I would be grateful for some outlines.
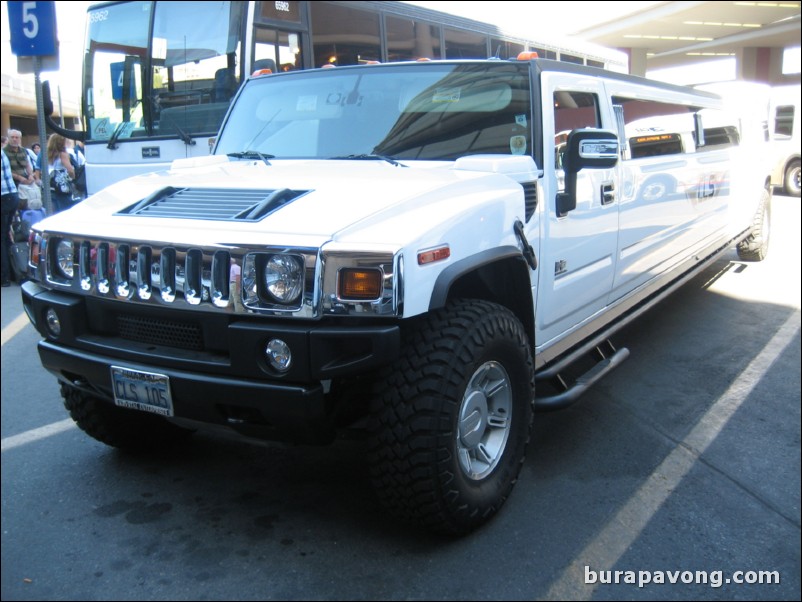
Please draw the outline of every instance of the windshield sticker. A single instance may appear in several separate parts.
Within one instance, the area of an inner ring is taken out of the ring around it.
[[[459,102],[461,94],[461,88],[441,88],[437,89],[432,99],[432,102],[437,103],[448,103]]]
[[[317,110],[317,95],[305,95],[303,96],[299,96],[296,103],[296,111],[301,112],[313,112]]]
[[[103,118],[89,118],[90,126],[91,138],[95,140],[109,140],[111,136],[113,129],[111,125],[110,120],[107,116]]]
[[[523,127],[527,127],[527,118],[525,114],[520,114],[515,116],[515,119],[516,125]]]
[[[516,155],[524,155],[527,149],[527,145],[526,136],[512,136],[510,139],[510,148],[511,154]]]

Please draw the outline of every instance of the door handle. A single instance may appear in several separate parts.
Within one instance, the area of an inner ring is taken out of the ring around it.
[[[602,205],[607,205],[613,203],[615,200],[615,186],[613,182],[606,182],[601,185],[601,192],[600,196]]]

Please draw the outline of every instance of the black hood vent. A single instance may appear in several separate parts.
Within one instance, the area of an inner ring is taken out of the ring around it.
[[[306,190],[274,189],[251,190],[245,189],[200,188],[183,188],[167,187],[157,191],[139,202],[121,211],[116,215],[130,215],[150,217],[228,221],[258,221],[285,205],[310,192]]]

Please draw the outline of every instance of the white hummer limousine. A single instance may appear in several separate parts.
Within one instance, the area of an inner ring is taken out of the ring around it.
[[[174,443],[197,428],[220,427],[247,437],[303,443],[330,443],[343,429],[363,428],[371,475],[380,498],[395,515],[441,531],[463,534],[497,513],[515,483],[524,458],[535,410],[563,409],[629,354],[614,347],[609,337],[735,245],[741,258],[760,261],[767,252],[770,210],[769,174],[755,165],[761,150],[747,147],[741,121],[716,95],[571,64],[521,57],[517,60],[437,61],[347,67],[254,76],[243,86],[227,115],[210,157],[176,161],[170,170],[125,180],[34,226],[27,283],[23,286],[24,307],[42,337],[37,347],[44,366],[58,378],[66,407],[81,429],[108,445],[134,449]]]

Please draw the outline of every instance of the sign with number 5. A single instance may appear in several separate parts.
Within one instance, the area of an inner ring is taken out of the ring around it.
[[[55,10],[55,1],[50,1],[7,1],[12,53],[17,56],[52,56],[58,53]]]

